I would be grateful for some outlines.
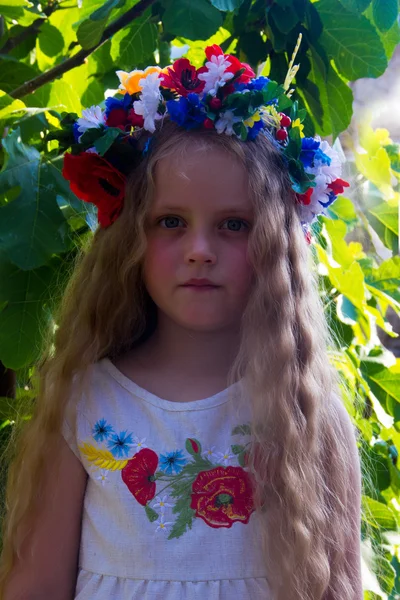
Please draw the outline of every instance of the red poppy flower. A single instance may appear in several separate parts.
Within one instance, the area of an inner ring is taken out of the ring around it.
[[[344,190],[344,187],[349,187],[349,183],[344,180],[337,178],[336,180],[330,183],[329,183],[327,187],[333,192],[335,196],[342,194]]]
[[[148,502],[154,498],[156,491],[155,473],[158,465],[158,456],[153,450],[146,448],[141,450],[130,459],[125,467],[121,470],[122,479],[139,504],[145,506]]]
[[[206,83],[198,78],[198,70],[185,58],[180,58],[174,62],[173,66],[167,68],[168,73],[163,73],[161,76],[161,85],[170,89],[175,90],[181,95],[186,97],[190,93],[201,93]]]
[[[251,483],[248,473],[240,467],[224,467],[220,466],[208,471],[200,472],[192,485],[191,506],[196,512],[196,517],[202,518],[208,526],[215,528],[223,527],[230,528],[236,521],[247,523],[254,508]]]
[[[116,169],[106,160],[102,157],[94,153],[82,152],[76,156],[66,152],[64,156],[64,161],[62,173],[65,178],[70,181],[70,187],[77,197],[86,202],[90,202],[96,205],[98,209],[98,221],[102,227],[107,227],[118,217],[122,209],[124,196],[125,182],[125,176]]]

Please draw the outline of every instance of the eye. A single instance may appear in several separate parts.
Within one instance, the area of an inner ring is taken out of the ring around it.
[[[249,224],[245,221],[241,219],[227,219],[223,225],[227,224],[229,226],[227,227],[229,231],[241,231],[248,230],[249,228]],[[240,229],[243,225],[245,229]]]
[[[161,226],[164,228],[168,228],[172,229],[177,227],[179,221],[181,222],[183,221],[179,218],[174,216],[167,216],[162,218],[158,221],[158,225],[165,221],[165,225]]]

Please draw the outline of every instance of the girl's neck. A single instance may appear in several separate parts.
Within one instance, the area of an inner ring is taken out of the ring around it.
[[[194,331],[181,327],[168,319],[159,319],[157,331],[138,349],[141,363],[152,365],[160,372],[183,371],[190,379],[199,379],[203,377],[226,379],[239,346],[239,331],[232,328],[210,332]]]

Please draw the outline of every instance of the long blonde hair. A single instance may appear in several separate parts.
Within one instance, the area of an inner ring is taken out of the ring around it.
[[[338,392],[338,377],[329,361],[328,350],[334,343],[326,322],[317,284],[317,278],[296,210],[294,194],[279,152],[268,137],[259,135],[255,141],[243,143],[235,138],[209,131],[184,131],[166,119],[155,134],[151,150],[128,177],[123,213],[111,227],[97,230],[87,248],[83,249],[63,297],[38,368],[39,378],[37,399],[32,419],[23,429],[9,472],[6,498],[7,512],[3,528],[3,551],[0,569],[0,593],[7,577],[21,551],[24,527],[40,503],[44,458],[55,442],[70,395],[72,380],[85,372],[89,366],[104,357],[114,357],[141,343],[157,326],[156,310],[142,283],[141,267],[146,247],[146,218],[155,187],[154,170],[158,160],[179,152],[183,157],[189,145],[222,147],[244,166],[249,176],[249,189],[256,217],[249,239],[249,258],[255,275],[253,288],[242,320],[241,343],[228,383],[244,378],[248,389],[252,412],[253,449],[249,464],[256,474],[255,503],[262,517],[265,561],[273,596],[277,600],[322,600],[326,597],[354,600],[354,590],[345,553],[349,533],[343,496],[351,485],[346,450],[332,396]]]

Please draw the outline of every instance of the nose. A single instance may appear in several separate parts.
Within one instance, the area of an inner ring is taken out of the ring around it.
[[[216,252],[210,237],[203,233],[193,233],[192,235],[188,236],[185,251],[185,263],[189,264],[198,263],[202,263],[215,264],[217,260]]]

